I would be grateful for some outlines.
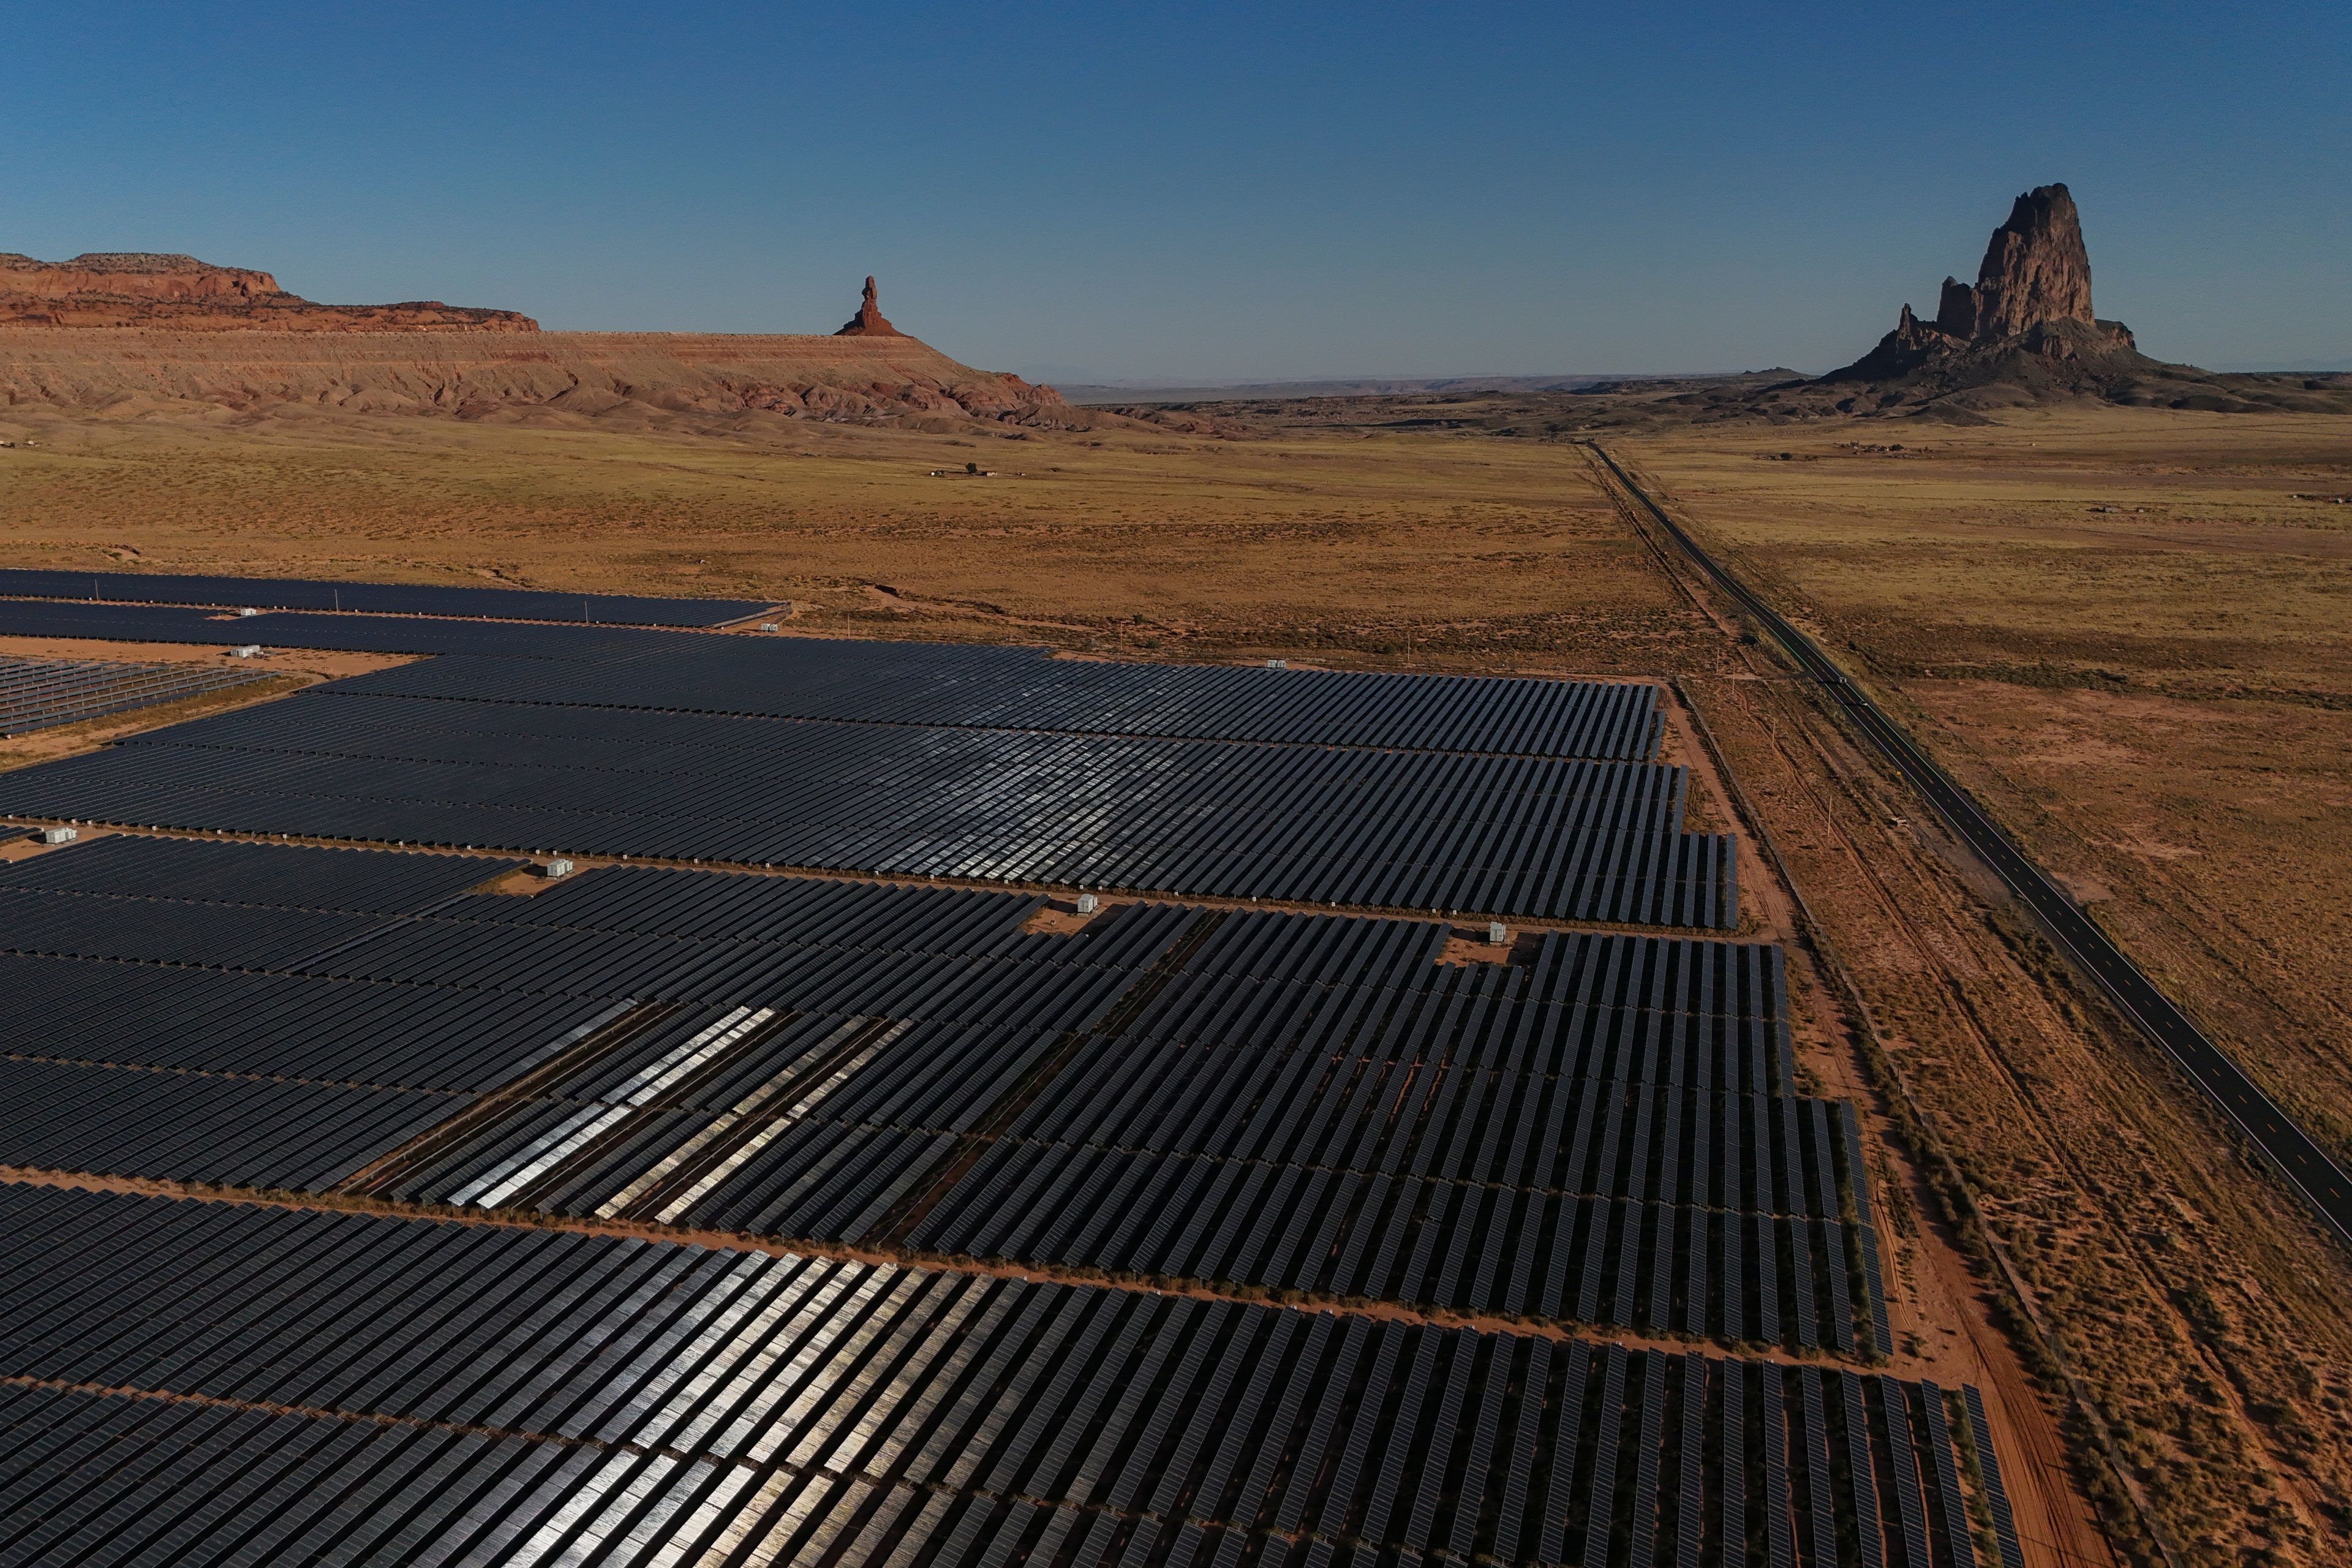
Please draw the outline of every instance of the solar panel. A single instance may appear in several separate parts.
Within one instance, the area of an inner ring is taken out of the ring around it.
[[[0,810],[108,822],[434,845],[617,855],[1378,907],[1718,927],[1738,920],[1727,836],[1686,833],[1680,826],[1681,769],[1655,764],[1467,757],[1422,753],[535,708],[308,694],[0,778]]]
[[[1133,663],[1044,658],[1044,650],[807,638],[658,637],[637,634],[583,646],[592,656],[562,668],[503,658],[448,658],[355,679],[345,690],[416,698],[950,727],[1625,761],[1654,761],[1662,730],[1658,688],[1643,683]],[[331,634],[339,624],[283,616],[252,623],[279,641],[299,643],[313,631]]]
[[[463,586],[140,573],[95,573],[47,569],[0,569],[0,595],[30,599],[387,613],[409,615],[692,626],[711,626],[737,620],[772,607],[769,601],[684,599]]]
[[[1960,1391],[1967,1411],[1969,1443],[1967,1451],[1990,1514],[2002,1568],[2022,1568],[2022,1553],[1981,1396],[1973,1386],[1964,1385]]]
[[[32,659],[0,657],[0,736],[13,736],[182,700],[265,679],[264,673],[194,664],[136,665],[97,661]]]
[[[203,609],[134,605],[64,603],[0,598],[0,635],[33,637],[68,637],[100,640],[191,643],[227,647],[251,642],[236,623]]]
[[[1870,1380],[1864,1396],[1877,1399],[1889,1439],[1897,1528],[1894,1538],[1899,1547],[1901,1568],[1934,1568],[1929,1548],[1927,1502],[1919,1468],[1919,1448],[1915,1442],[1908,1395],[1902,1384],[1882,1378]]]
[[[114,1068],[70,1062],[0,1059],[0,1100],[10,1110],[0,1121],[0,1164],[26,1169],[57,1169],[257,1188],[320,1192],[464,1107],[465,1097],[324,1083],[253,1081]]]
[[[36,858],[0,867],[0,888],[220,904],[391,914],[417,913],[524,863],[468,856],[384,853],[372,850],[119,835],[88,841]]]

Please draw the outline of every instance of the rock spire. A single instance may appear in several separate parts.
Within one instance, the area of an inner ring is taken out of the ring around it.
[[[2007,222],[1992,233],[1973,289],[1948,277],[1943,287],[1935,325],[1945,334],[1967,342],[1981,342],[2024,336],[2035,328],[2062,321],[2093,323],[2090,269],[2076,206],[2065,184],[2042,186],[2017,197]]]
[[[895,337],[905,336],[879,313],[876,280],[870,274],[865,281],[862,303],[858,313],[834,334],[840,336],[879,336]]]
[[[2119,322],[2097,321],[2093,314],[2090,268],[2076,205],[2065,184],[2053,183],[2017,196],[2007,221],[1992,232],[1974,286],[1948,277],[1943,281],[1934,319],[1922,321],[1906,303],[1895,326],[1864,358],[1823,379],[1831,381],[1886,380],[1943,366],[1971,375],[1995,360],[2021,353],[2045,363],[2139,361],[2132,333]]]

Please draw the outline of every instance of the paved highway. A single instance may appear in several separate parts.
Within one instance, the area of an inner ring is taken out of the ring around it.
[[[1720,566],[1638,486],[1612,457],[1596,445],[1592,448],[1634,499],[1718,586],[1736,600],[1774,637],[2036,918],[2047,935],[2149,1039],[2168,1054],[2268,1157],[2341,1237],[2352,1242],[2352,1181],[2291,1118],[2263,1094],[2020,848],[2010,837],[1811,641]]]

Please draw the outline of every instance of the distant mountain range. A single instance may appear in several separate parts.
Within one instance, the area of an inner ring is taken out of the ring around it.
[[[2352,374],[2352,354],[2342,354],[2332,357],[2313,358],[2290,362],[2242,363],[2224,367],[2236,372],[2280,374]]]

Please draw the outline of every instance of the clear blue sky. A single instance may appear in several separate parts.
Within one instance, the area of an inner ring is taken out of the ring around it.
[[[275,271],[285,287],[330,302],[426,298],[522,309],[555,328],[824,331],[848,316],[868,271],[898,323],[971,363],[1076,380],[1831,366],[1866,349],[1906,300],[1928,309],[1946,271],[1971,277],[1987,234],[2028,184],[2067,181],[2084,210],[2101,314],[2130,322],[2150,353],[2221,366],[2352,359],[2352,5],[932,5],[25,6],[8,12],[0,45],[0,247],[53,258],[84,250],[171,249]]]

